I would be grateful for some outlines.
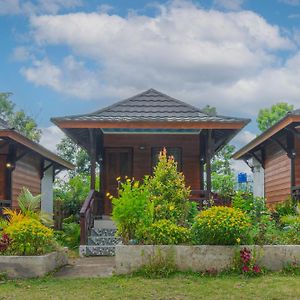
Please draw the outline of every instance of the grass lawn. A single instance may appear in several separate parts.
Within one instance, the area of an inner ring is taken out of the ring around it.
[[[300,276],[286,276],[275,274],[268,275],[256,278],[246,278],[235,276],[209,277],[202,277],[194,275],[184,275],[180,274],[167,279],[147,279],[140,277],[121,277],[85,279],[57,279],[49,277],[44,279],[40,279],[19,281],[12,281],[0,284],[0,299],[28,299],[32,300],[39,299],[138,299],[168,299],[172,300],[187,299],[286,299],[300,299]]]

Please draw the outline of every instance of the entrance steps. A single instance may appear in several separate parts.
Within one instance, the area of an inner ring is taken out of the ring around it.
[[[79,252],[80,256],[115,256],[115,246],[122,241],[121,239],[115,236],[116,232],[116,228],[114,222],[108,219],[98,219],[94,221],[94,226],[92,229],[88,238],[88,245],[80,245]]]

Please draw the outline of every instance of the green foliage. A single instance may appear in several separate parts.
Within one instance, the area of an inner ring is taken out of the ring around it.
[[[78,223],[74,222],[69,222],[70,218],[65,219],[63,223],[63,226],[61,231],[56,231],[55,233],[55,237],[58,242],[63,246],[67,247],[70,249],[76,249],[79,247],[80,243],[80,226]],[[73,215],[72,217],[74,220]]]
[[[276,213],[278,217],[279,215],[279,219],[281,216],[290,215],[296,215],[296,204],[294,200],[290,197],[286,200],[286,201],[278,203],[275,206],[275,215]]]
[[[220,197],[227,199],[231,198],[234,192],[235,186],[235,176],[233,170],[231,166],[231,158],[236,148],[232,145],[225,145],[214,157],[212,160],[211,166],[212,174],[211,172],[212,184],[212,191],[218,193]]]
[[[300,262],[296,260],[294,261],[289,263],[283,268],[282,273],[286,275],[291,275],[295,276],[295,275],[299,276],[300,274]]]
[[[172,250],[165,254],[166,253],[163,254],[161,250],[158,248],[153,254],[149,256],[149,262],[138,270],[135,274],[138,275],[143,276],[143,277],[152,279],[167,278],[175,274],[177,270],[174,260],[174,254]]]
[[[257,119],[258,127],[259,128],[261,132],[263,132],[279,121],[281,119],[290,111],[294,109],[293,105],[289,105],[288,103],[283,102],[272,105],[271,108],[260,109]]]
[[[70,162],[76,166],[74,170],[68,171],[72,178],[73,177],[80,174],[85,176],[89,175],[90,165],[90,160],[87,151],[82,148],[73,142],[70,138],[66,137],[64,137],[57,146],[57,151],[60,156]]]
[[[195,223],[192,227],[192,239],[195,244],[222,245],[230,245],[239,244],[248,241],[248,231],[250,227],[250,218],[243,212],[241,210],[228,207],[216,206],[200,212],[196,219]]]
[[[237,191],[232,198],[232,207],[235,208],[240,209],[248,214],[251,218],[254,223],[256,223],[260,221],[261,216],[267,212],[267,210],[265,204],[265,199],[260,197],[254,197],[252,193],[240,191]]]
[[[66,211],[70,215],[75,215],[78,219],[79,213],[83,203],[87,197],[90,191],[90,177],[83,174],[77,174],[77,175],[68,179],[67,181],[58,179],[55,183],[54,195],[54,199],[62,201],[62,209]],[[96,180],[96,190],[99,186],[99,180]]]
[[[41,211],[40,209],[41,201],[41,196],[40,194],[35,196],[29,191],[29,189],[23,187],[19,196],[18,197],[18,204],[21,211],[25,216],[29,216],[32,218],[38,219],[40,221],[45,225],[49,227],[53,225],[53,219],[52,215],[49,214]]]
[[[12,93],[0,93],[0,118],[6,121],[12,127],[23,134],[30,139],[37,142],[40,140],[41,134],[41,130],[37,128],[37,124],[33,118],[25,114],[24,110],[16,111],[15,108],[15,104],[9,99]]]
[[[8,250],[9,254],[16,255],[38,255],[48,253],[54,250],[55,246],[53,236],[53,231],[42,224],[38,221],[31,218],[25,217],[24,219],[18,222],[10,223],[5,230],[5,231],[12,240],[12,242]]]
[[[113,198],[111,195],[113,207],[112,218],[116,224],[118,233],[122,238],[124,243],[126,244],[132,239],[136,239],[143,230],[148,227],[152,223],[153,219],[153,203],[149,201],[149,191],[147,185],[147,180],[142,185],[137,181],[128,179],[124,182],[119,182],[118,198]]]
[[[153,176],[148,179],[147,184],[151,200],[154,204],[154,221],[165,219],[172,220],[174,223],[184,225],[186,221],[189,210],[189,204],[190,188],[185,186],[185,178],[183,173],[177,171],[177,163],[172,156],[168,157],[166,149],[162,150],[159,155],[159,160],[157,165],[154,169]]]
[[[151,224],[151,226],[144,229],[144,238],[145,236],[144,242],[145,244],[164,245],[170,245],[185,244],[189,242],[190,238],[190,229],[174,224],[171,220],[162,219]]]

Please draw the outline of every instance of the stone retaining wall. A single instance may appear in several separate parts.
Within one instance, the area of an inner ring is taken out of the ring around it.
[[[241,248],[246,247],[252,250],[252,253],[255,253],[258,265],[265,267],[269,270],[276,271],[280,270],[287,264],[295,261],[300,263],[300,245],[276,245],[254,246],[211,246],[207,245],[195,246],[185,246],[181,245],[177,246],[137,245],[116,245],[116,274],[128,274],[134,272],[144,265],[150,264],[151,258],[160,256],[165,258],[167,257],[172,259],[179,271],[192,271],[199,272],[214,269],[220,271],[230,268],[233,264],[234,258]]]
[[[39,256],[0,256],[0,273],[4,273],[7,274],[8,278],[30,278],[41,277],[54,270],[57,268],[68,264],[68,256],[66,251],[63,250]]]

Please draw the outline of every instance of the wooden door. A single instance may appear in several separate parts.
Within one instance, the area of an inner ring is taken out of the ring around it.
[[[117,182],[116,178],[121,177],[123,180],[125,176],[132,177],[132,162],[133,164],[132,155],[132,148],[105,148],[105,159],[104,163],[105,167],[105,187],[104,210],[104,215],[110,215],[112,211],[112,206],[111,201],[106,195],[107,192],[115,196],[117,195]]]
[[[7,200],[6,196],[6,155],[0,155],[0,200]]]

